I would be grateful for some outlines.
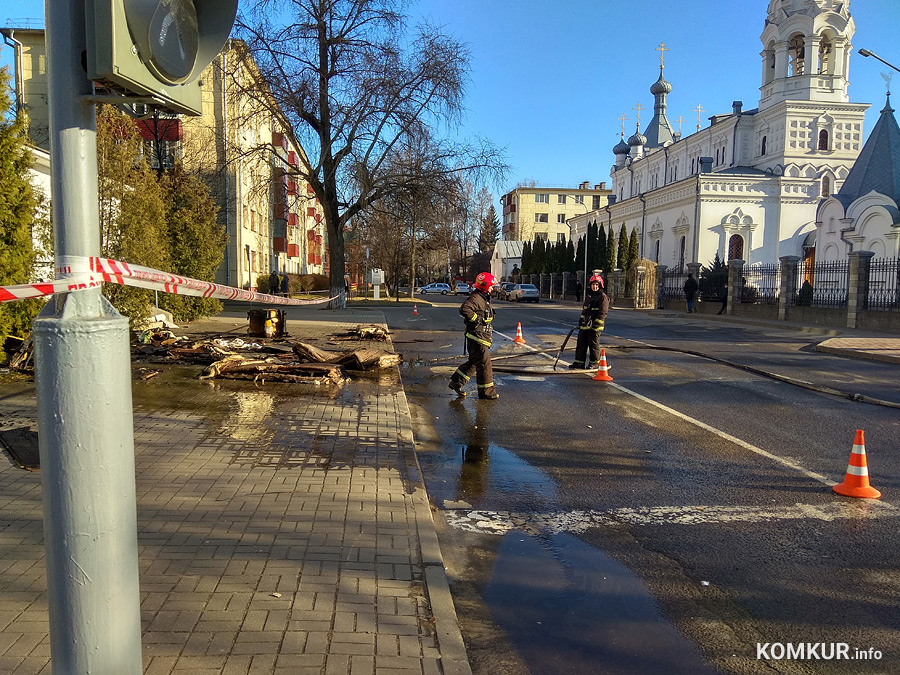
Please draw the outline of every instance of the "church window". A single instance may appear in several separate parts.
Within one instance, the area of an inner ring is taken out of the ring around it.
[[[679,271],[684,270],[685,261],[686,239],[683,235],[680,239],[679,256],[678,263]]]
[[[828,131],[823,129],[819,132],[818,139],[818,150],[828,150]]]
[[[829,39],[827,36],[823,36],[819,44],[818,59],[818,74],[831,74],[831,67],[830,69],[832,47]]]
[[[692,157],[691,164],[691,173],[693,174],[695,170],[695,161]]]
[[[826,197],[830,196],[830,178],[827,176],[822,177],[821,196]]]
[[[735,234],[730,237],[728,247],[728,260],[743,259],[743,238],[739,235]]]
[[[657,238],[657,240],[655,243],[655,256],[654,261],[659,264],[660,250],[660,242]]]
[[[761,142],[761,149],[760,153],[761,157],[766,155],[767,137],[763,135]]]
[[[720,162],[719,150],[717,147],[716,151],[715,164],[718,166]]]

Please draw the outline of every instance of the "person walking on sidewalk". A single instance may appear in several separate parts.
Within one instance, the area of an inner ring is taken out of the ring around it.
[[[698,289],[698,283],[694,278],[692,273],[689,273],[687,279],[684,284],[683,289],[686,300],[687,308],[687,313],[695,313],[695,299]]]
[[[579,330],[575,358],[569,369],[576,369],[595,368],[599,367],[600,351],[599,337],[605,326],[605,319],[609,310],[610,301],[609,296],[605,293],[602,277],[595,273],[589,280],[589,287],[584,301],[583,308],[579,321]],[[590,363],[585,362],[590,350]]]
[[[280,279],[277,271],[273,270],[272,271],[269,278],[269,294],[273,295],[277,295],[279,293],[280,285]]]
[[[492,324],[494,316],[490,293],[497,280],[491,273],[483,272],[476,277],[474,289],[462,304],[459,311],[465,321],[465,336],[468,356],[468,360],[454,371],[448,386],[462,398],[466,395],[463,388],[475,372],[479,399],[497,400],[499,396],[495,389],[489,350],[492,344]]]

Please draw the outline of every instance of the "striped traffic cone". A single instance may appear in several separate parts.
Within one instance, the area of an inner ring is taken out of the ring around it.
[[[522,332],[521,324],[519,321],[517,324],[517,330],[516,335],[514,339],[514,343],[521,344],[525,344],[525,340],[524,340]]]
[[[613,381],[613,378],[608,373],[610,367],[607,363],[605,349],[601,349],[601,354],[597,372],[592,379],[596,381]]]
[[[834,492],[845,496],[861,498],[871,498],[876,499],[881,497],[881,492],[870,486],[869,482],[864,439],[864,434],[863,430],[857,430],[844,482],[833,487]]]
[[[417,309],[417,304],[414,303],[413,316],[417,316],[419,315]]]

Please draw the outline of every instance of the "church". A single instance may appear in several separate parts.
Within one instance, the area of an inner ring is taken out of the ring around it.
[[[642,256],[679,272],[692,262],[708,265],[717,254],[721,260],[742,259],[748,266],[777,263],[781,256],[799,256],[811,263],[815,253],[817,210],[823,199],[839,192],[863,146],[863,119],[869,104],[848,101],[849,67],[855,26],[846,0],[770,0],[761,36],[760,97],[756,108],[746,109],[741,101],[734,101],[730,113],[712,115],[709,126],[683,138],[666,117],[667,98],[674,88],[664,77],[665,45],[660,45],[659,77],[649,89],[654,98],[653,115],[642,131],[640,124],[626,141],[624,127],[619,142],[613,149],[615,164],[611,167],[612,193],[608,205],[568,221],[576,241],[591,221],[618,234],[623,224],[628,232],[637,230]]]

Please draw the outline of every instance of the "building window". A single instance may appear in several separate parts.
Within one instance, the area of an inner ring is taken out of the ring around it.
[[[546,194],[535,194],[535,202],[538,203],[549,203],[549,194],[544,193]]]
[[[678,264],[678,268],[680,272],[684,269],[685,261],[686,238],[683,235],[680,239],[680,246]]]
[[[557,215],[557,222],[560,224],[564,224],[566,221],[566,217],[564,213],[561,213]]]
[[[829,149],[828,138],[828,131],[823,129],[819,132],[818,137],[818,150],[822,151],[826,151]]]
[[[822,178],[821,192],[821,196],[826,197],[830,196],[830,179],[827,175]]]
[[[743,259],[743,244],[744,246],[743,238],[739,235],[732,235],[729,240],[728,249],[728,260]]]
[[[761,142],[761,147],[760,154],[761,156],[765,156],[767,151],[767,137],[763,135]]]
[[[557,243],[560,243],[565,244],[566,242],[566,235],[563,233],[558,233],[557,236]]]
[[[534,222],[537,223],[548,223],[548,213],[535,213],[535,217]]]
[[[583,204],[584,202],[584,196],[582,195],[575,195],[574,198],[574,202],[577,204]]]
[[[598,195],[593,195],[592,198],[592,209],[597,211],[600,207],[600,196]]]
[[[659,263],[660,251],[660,242],[657,238],[657,240],[655,243],[655,255],[654,262]]]
[[[566,202],[566,195],[562,194],[558,194],[558,204],[565,204]]]
[[[540,232],[542,233],[535,233],[534,236],[534,240],[535,242],[539,240],[545,242],[549,241],[548,240],[548,233],[544,232]]]

